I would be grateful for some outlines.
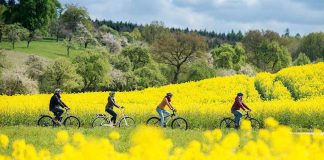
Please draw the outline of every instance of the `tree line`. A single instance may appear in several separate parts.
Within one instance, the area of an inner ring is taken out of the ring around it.
[[[120,22],[91,20],[86,8],[72,4],[62,5],[57,0],[7,0],[0,0],[0,41],[7,41],[11,43],[14,50],[16,42],[21,40],[26,41],[26,47],[32,46],[32,41],[46,37],[52,38],[65,46],[67,56],[51,61],[35,56],[30,56],[26,62],[24,70],[10,71],[10,64],[6,64],[6,55],[1,50],[0,57],[1,86],[0,93],[11,95],[19,93],[50,92],[55,88],[59,87],[68,92],[112,90],[124,91],[141,89],[173,83],[199,80],[212,77],[235,74],[247,74],[252,76],[258,71],[277,72],[282,68],[294,65],[300,65],[322,61],[324,56],[324,33],[320,32],[302,36],[298,34],[291,36],[288,28],[283,35],[270,30],[251,30],[245,33],[232,31],[228,33],[217,33],[204,30],[194,30],[165,27],[163,23],[157,21],[144,25],[139,25],[128,22]],[[70,52],[77,48],[84,48],[83,53],[69,59]]]

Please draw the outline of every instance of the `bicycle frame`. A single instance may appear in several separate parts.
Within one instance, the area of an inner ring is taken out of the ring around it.
[[[100,114],[96,114],[96,117],[101,117],[105,119],[108,123],[111,123],[111,119],[109,118],[112,117],[108,115],[107,117],[107,114],[102,114],[98,113]],[[124,113],[124,108],[121,108],[121,112],[122,118],[120,118],[125,120],[126,125],[128,125],[126,120],[125,119],[127,117]]]
[[[242,118],[244,115],[245,119],[249,119],[252,118],[250,114],[248,113],[250,112],[246,112],[246,114],[244,114],[243,113]]]
[[[170,114],[166,116],[164,116],[166,126],[167,124],[168,126],[168,123],[172,120],[174,116],[176,116],[174,111],[173,110],[172,114]],[[168,118],[169,117],[171,118]]]

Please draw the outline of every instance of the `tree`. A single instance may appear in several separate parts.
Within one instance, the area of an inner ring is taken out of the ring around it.
[[[122,71],[122,72],[126,72],[130,71],[130,70],[132,67],[132,63],[129,58],[124,56],[120,54],[116,55],[114,55],[110,57],[110,61],[114,68],[115,68]]]
[[[130,33],[131,35],[134,39],[135,40],[142,40],[142,36],[140,30],[138,28],[134,28],[134,30]]]
[[[17,23],[14,24],[6,25],[5,30],[5,34],[6,34],[9,41],[11,42],[13,50],[15,47],[15,43],[21,40],[22,39],[26,38],[28,34],[28,31],[19,24]]]
[[[74,65],[68,60],[63,58],[59,58],[54,61],[54,63],[48,66],[47,67],[44,73],[42,81],[40,87],[40,91],[49,93],[54,91],[54,89],[59,88],[66,92],[77,91],[79,90],[82,85],[81,77],[76,73],[76,69]]]
[[[11,24],[15,22],[16,22],[15,19],[19,13],[18,11],[17,13],[17,6],[15,0],[8,0],[6,7],[6,9],[3,14],[2,16],[3,16],[5,24]]]
[[[318,59],[323,59],[324,57],[324,33],[322,32],[318,32],[320,33],[311,33],[306,36],[303,38],[299,48],[298,51],[301,52],[305,53],[310,59],[312,61],[314,61]]]
[[[33,55],[29,56],[28,55],[28,59],[25,62],[26,66],[27,64],[26,72],[27,74],[30,78],[41,82],[46,68],[46,61],[44,61],[41,57]]]
[[[0,0],[0,5],[6,6],[7,4],[6,0]]]
[[[61,18],[63,10],[63,8],[61,4],[57,1],[55,10],[53,12],[57,13],[56,14],[56,18],[55,16],[50,23],[49,27],[49,31],[51,35],[55,35],[56,36],[56,40],[57,42],[59,41],[59,37],[62,37],[63,33],[63,20]]]
[[[121,54],[126,57],[128,57],[132,64],[132,71],[134,71],[136,69],[143,67],[149,63],[150,61],[150,54],[148,49],[137,46],[131,46],[124,49],[123,49]]]
[[[162,22],[154,21],[150,24],[149,25],[145,25],[142,31],[142,35],[145,41],[149,43],[150,44],[151,44],[157,39],[161,36],[167,33],[168,31],[169,33],[168,29],[165,28],[163,23]]]
[[[66,47],[67,51],[67,56],[69,57],[71,49],[75,49],[77,45],[76,44],[76,39],[75,41],[72,37],[71,39],[64,39],[63,41],[63,45]]]
[[[136,81],[137,87],[137,89],[143,89],[149,87],[156,86],[160,86],[166,83],[166,79],[165,78],[161,73],[159,69],[153,64],[146,66],[138,69],[134,71],[134,74],[137,78],[137,83]]]
[[[101,35],[100,40],[101,44],[105,46],[107,47],[105,48],[107,48],[109,52],[114,53],[118,53],[121,49],[121,43],[117,38],[116,36],[110,33],[105,33]]]
[[[191,63],[190,68],[186,76],[186,81],[195,81],[209,78],[215,76],[215,72],[213,68],[204,60],[196,60],[192,65]]]
[[[286,27],[284,36],[286,37],[290,37],[290,31],[288,27],[287,29]]]
[[[217,48],[211,51],[214,61],[214,66],[217,68],[222,68],[231,69],[236,68],[234,69],[239,70],[242,64],[243,65],[245,62],[245,51],[241,44],[242,43],[237,43],[233,46],[229,44],[224,44]]]
[[[107,26],[107,25],[103,25],[99,27],[99,31],[103,34],[108,33],[110,33],[116,36],[118,36],[118,31],[115,30],[110,27]]]
[[[17,22],[21,23],[23,27],[27,28],[29,31],[29,35],[27,41],[27,47],[28,49],[30,43],[33,39],[34,37],[35,31],[49,25],[49,24],[54,17],[56,17],[56,12],[53,13],[53,8],[55,11],[57,1],[55,0],[20,0],[18,5],[16,6],[18,7],[17,11],[18,13],[15,19],[15,22]]]
[[[186,33],[176,32],[178,33],[170,34],[170,33],[162,35],[155,41],[153,45],[155,58],[158,62],[167,64],[176,68],[173,80],[173,84],[178,82],[179,75],[181,71],[181,67],[185,64],[197,58],[198,57],[204,56],[205,52],[207,48],[207,45],[202,37],[194,33],[184,34]]]
[[[82,91],[93,91],[98,89],[98,87],[108,86],[109,82],[108,74],[109,66],[108,58],[106,57],[101,53],[99,53],[93,50],[87,50],[81,54],[76,57],[73,61],[77,68],[76,70],[78,74],[82,77],[83,84]]]
[[[83,24],[79,24],[78,27],[76,35],[77,37],[77,41],[81,43],[80,44],[84,45],[84,48],[87,48],[88,46],[88,44],[96,44],[98,43],[96,39],[95,39],[90,31],[88,31],[88,30]]]
[[[256,55],[258,56],[256,57],[257,63],[257,67],[258,67],[266,71],[270,71],[274,72],[278,71],[282,68],[284,68],[290,65],[291,63],[291,58],[290,54],[287,49],[283,46],[280,46],[277,42],[273,42],[265,41],[261,43],[261,44],[257,49]]]
[[[233,58],[235,55],[235,49],[229,44],[225,44],[220,47],[213,50],[211,52],[212,55],[214,60],[214,64],[215,68],[221,68],[232,69],[233,67]]]
[[[247,53],[247,57],[250,63],[251,62],[252,64],[256,64],[256,60],[255,58],[257,55],[255,53],[256,48],[259,46],[264,39],[263,35],[261,34],[263,33],[258,30],[251,30],[247,32],[245,36],[242,40],[242,42]]]
[[[310,59],[308,57],[305,53],[299,53],[298,57],[297,58],[294,62],[295,63],[293,64],[298,66],[299,65],[303,65],[311,63]]]
[[[0,4],[0,44],[2,42],[2,38],[4,30],[4,26],[5,26],[3,14],[5,12],[6,8],[4,5]]]
[[[89,15],[86,9],[82,7],[79,7],[75,5],[66,5],[66,9],[62,16],[60,18],[64,26],[62,30],[62,31],[65,35],[67,38],[66,43],[68,55],[69,57],[69,52],[72,47],[71,47],[74,42],[71,41],[75,40],[72,38],[77,34],[78,28],[81,24],[82,25],[86,27],[88,31],[91,30],[92,30],[92,24],[91,24]]]

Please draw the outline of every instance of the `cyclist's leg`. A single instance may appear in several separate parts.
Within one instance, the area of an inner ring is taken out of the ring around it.
[[[242,117],[242,113],[237,110],[232,110],[231,112],[233,113],[235,118],[234,119],[236,127],[238,127],[240,123],[240,118]]]
[[[160,117],[161,121],[160,120],[161,124],[161,127],[164,127],[165,126],[164,121],[164,115],[163,110],[159,107],[157,107],[156,110],[158,113]]]
[[[56,120],[60,121],[61,120],[61,116],[64,112],[65,111],[59,108],[60,107],[56,107],[51,111],[54,113],[55,117]]]
[[[111,120],[113,123],[114,126],[116,124],[117,114],[111,109],[107,108],[106,111],[107,112],[112,116]]]
[[[163,110],[164,117],[167,117],[171,115],[169,111],[165,110]]]

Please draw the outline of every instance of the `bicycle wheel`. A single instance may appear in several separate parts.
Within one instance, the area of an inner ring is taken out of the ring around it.
[[[172,122],[171,127],[172,125],[172,129],[176,129],[175,128],[187,130],[188,129],[188,125],[187,121],[183,118],[182,117],[179,117],[175,118]]]
[[[235,123],[233,119],[229,118],[225,118],[221,121],[220,125],[220,128],[223,129],[235,128]]]
[[[261,123],[257,120],[253,118],[248,119],[250,120],[252,129],[260,129],[261,127]]]
[[[38,126],[43,127],[47,127],[55,125],[54,124],[51,116],[47,115],[42,115],[39,119],[37,123]]]
[[[128,117],[122,117],[124,118],[120,119],[118,126],[121,128],[134,127],[135,126],[135,122],[133,118],[126,116]]]
[[[97,117],[93,120],[92,125],[93,128],[97,127],[101,127],[105,125],[109,124],[108,118],[107,120],[105,117]]]
[[[77,117],[73,116],[71,116],[67,117],[64,121],[64,123],[63,123],[65,127],[74,128],[79,128],[80,126],[80,121]]]
[[[160,122],[160,118],[156,117],[150,117],[147,121],[146,123],[147,125],[159,127],[161,125]]]

